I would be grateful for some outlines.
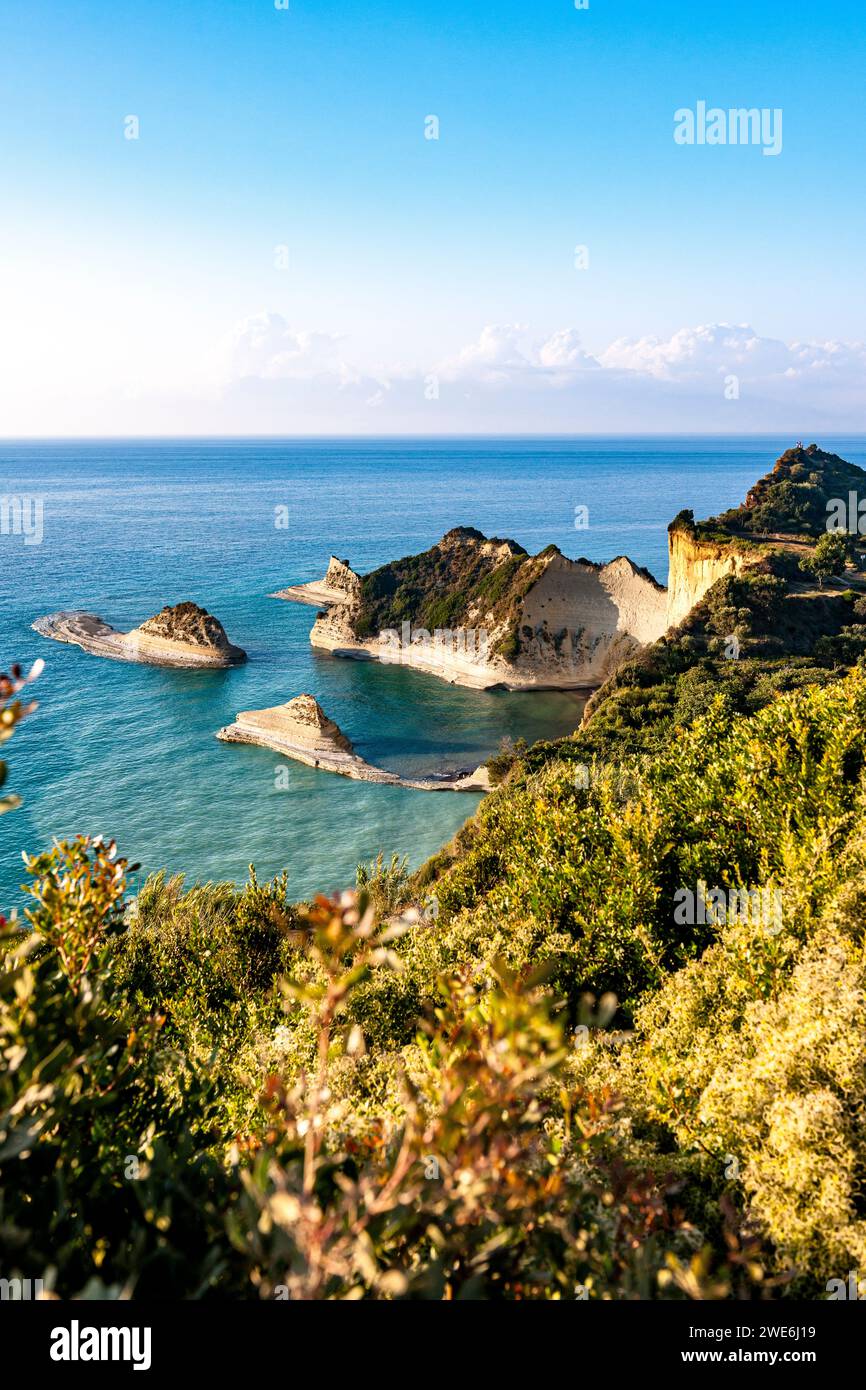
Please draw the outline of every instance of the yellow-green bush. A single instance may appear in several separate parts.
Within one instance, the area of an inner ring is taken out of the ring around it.
[[[844,853],[833,858],[812,841],[812,860],[798,846],[790,851],[790,872],[782,877],[785,923],[778,935],[739,925],[727,927],[700,960],[677,972],[638,1010],[634,1040],[614,1056],[600,1048],[585,1069],[595,1084],[609,1084],[626,1098],[620,1138],[639,1143],[651,1162],[665,1162],[672,1143],[681,1159],[717,1193],[725,1187],[736,1192],[750,1220],[774,1249],[775,1271],[791,1273],[795,1287],[815,1291],[866,1261],[866,1225],[861,1204],[866,1178],[866,916],[866,835],[860,802],[854,813],[856,829]]]

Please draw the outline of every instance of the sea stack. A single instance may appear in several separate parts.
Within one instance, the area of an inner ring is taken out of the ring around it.
[[[304,693],[283,704],[261,710],[240,712],[234,723],[219,730],[216,736],[220,741],[258,745],[312,767],[358,780],[427,791],[485,791],[489,789],[488,769],[481,767],[470,774],[458,774],[426,779],[407,779],[369,764],[356,753],[351,742],[325,713],[313,695]]]
[[[314,766],[318,766],[320,761],[341,761],[355,756],[350,742],[335,723],[327,717],[315,697],[305,692],[283,704],[265,709],[239,712],[234,724],[219,731],[218,736],[222,741],[253,742],[285,751]]]
[[[220,620],[195,603],[187,601],[173,606],[166,606],[158,613],[127,633],[120,632],[94,614],[77,610],[57,612],[35,621],[32,628],[45,637],[79,646],[88,653],[112,659],[178,668],[220,669],[240,664],[247,660],[245,651],[230,643]]]

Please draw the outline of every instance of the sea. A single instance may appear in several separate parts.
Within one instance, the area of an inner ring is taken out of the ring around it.
[[[160,869],[193,881],[244,881],[251,863],[262,880],[286,869],[294,899],[350,886],[358,863],[396,854],[416,867],[449,840],[478,806],[478,794],[435,793],[353,781],[283,760],[267,749],[219,743],[214,735],[240,711],[275,705],[302,693],[312,693],[369,762],[409,777],[473,768],[508,740],[561,737],[579,725],[583,702],[577,693],[474,691],[398,666],[345,660],[314,650],[308,639],[316,610],[269,597],[276,589],[322,577],[333,553],[363,573],[387,561],[424,550],[454,526],[474,526],[489,536],[513,538],[533,554],[553,542],[569,557],[605,561],[623,553],[667,582],[667,524],[685,506],[703,518],[736,504],[794,438],[472,438],[460,439],[121,439],[0,441],[0,498],[24,498],[41,507],[40,541],[14,533],[7,504],[0,529],[0,671],[43,657],[46,668],[32,689],[39,706],[0,750],[9,766],[6,788],[23,797],[21,808],[0,817],[0,912],[22,905],[23,855],[80,832],[114,838],[125,856],[141,866],[133,881]],[[245,666],[221,672],[178,671],[104,660],[41,637],[30,628],[35,618],[60,609],[85,609],[123,630],[184,599],[212,611],[250,658]],[[817,442],[866,467],[866,438],[824,438]]]

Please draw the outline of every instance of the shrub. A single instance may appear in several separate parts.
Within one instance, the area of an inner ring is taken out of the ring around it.
[[[25,678],[22,674],[20,666],[13,666],[10,674],[0,673],[0,747],[11,738],[16,726],[22,719],[35,710],[36,704],[32,701],[25,703],[19,697],[25,686],[38,678],[45,664],[40,659],[33,666]],[[0,815],[13,809],[20,805],[20,799],[14,795],[0,796]],[[7,776],[7,767],[4,761],[0,759],[0,789],[5,784]]]

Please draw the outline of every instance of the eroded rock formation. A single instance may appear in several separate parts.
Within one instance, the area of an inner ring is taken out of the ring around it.
[[[677,626],[701,600],[718,580],[731,575],[737,576],[756,563],[758,556],[739,547],[733,539],[717,540],[699,536],[693,526],[674,524],[669,531],[669,575],[667,609],[667,627]]]
[[[239,664],[246,660],[246,653],[229,642],[222,624],[212,615],[191,601],[165,608],[128,633],[116,630],[96,615],[81,611],[61,611],[36,620],[31,626],[42,635],[63,642],[74,644],[91,654],[118,660],[182,668],[222,668]]]
[[[456,683],[481,688],[500,686],[510,689],[583,688],[599,685],[631,652],[662,635],[666,625],[666,593],[650,574],[622,556],[605,565],[565,557],[554,545],[533,557],[511,540],[489,539],[472,528],[455,528],[429,551],[383,566],[363,578],[333,556],[323,580],[282,590],[274,596],[311,604],[321,608],[311,632],[311,644],[342,656],[408,665]]]
[[[359,780],[428,791],[483,791],[489,788],[487,768],[481,767],[471,774],[457,774],[427,779],[407,779],[369,764],[356,753],[350,741],[333,721],[329,719],[313,696],[305,693],[283,704],[265,709],[239,712],[234,723],[218,731],[217,738],[224,742],[252,744],[265,747],[309,766]]]
[[[165,606],[158,614],[146,620],[134,633],[186,644],[220,653],[225,653],[233,650],[222,624],[217,618],[193,602],[187,601],[174,606]]]

